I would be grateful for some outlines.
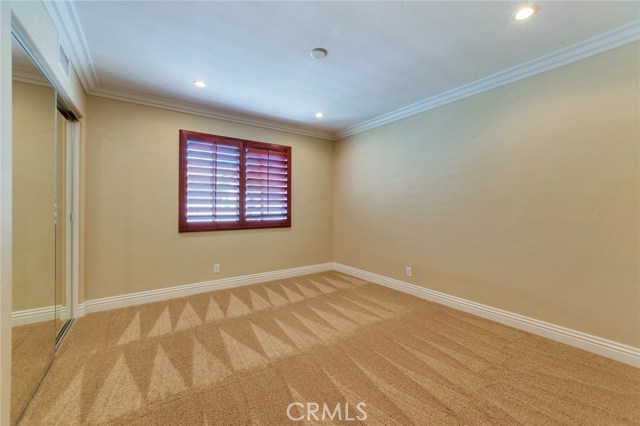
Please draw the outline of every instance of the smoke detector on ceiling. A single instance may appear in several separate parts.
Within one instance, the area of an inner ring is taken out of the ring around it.
[[[321,48],[315,48],[311,50],[310,55],[313,59],[322,59],[326,57],[328,53],[327,49]]]

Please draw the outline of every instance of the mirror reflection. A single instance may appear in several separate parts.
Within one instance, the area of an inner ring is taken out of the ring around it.
[[[58,110],[56,114],[56,152],[57,187],[55,196],[56,212],[56,246],[55,250],[56,270],[55,300],[56,312],[56,335],[59,340],[71,318],[71,226],[69,214],[71,212],[72,186],[71,152],[67,118]]]
[[[56,92],[33,63],[18,42],[14,38],[12,47],[13,67],[13,97],[12,101],[13,151],[13,234],[12,365],[11,422],[15,424],[50,364],[55,352],[56,324],[56,228],[54,219],[57,183],[56,170],[56,125],[57,111]]]

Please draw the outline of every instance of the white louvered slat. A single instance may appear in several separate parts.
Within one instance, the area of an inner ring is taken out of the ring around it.
[[[253,146],[245,149],[246,177],[245,188],[246,193],[245,216],[246,222],[286,221],[288,217],[288,199],[290,195],[289,168],[289,157],[287,152],[266,148],[262,149]]]
[[[227,222],[240,221],[240,171],[241,149],[235,146],[228,146],[221,143],[207,143],[187,140],[186,159],[187,180],[186,195],[186,223],[217,222]]]

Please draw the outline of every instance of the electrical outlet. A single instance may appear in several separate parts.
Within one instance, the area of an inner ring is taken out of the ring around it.
[[[213,268],[213,272],[215,273],[219,273],[220,271],[220,265],[218,264],[214,264]]]
[[[406,268],[405,266],[405,274],[407,277],[411,277],[412,275],[412,268],[407,266]]]

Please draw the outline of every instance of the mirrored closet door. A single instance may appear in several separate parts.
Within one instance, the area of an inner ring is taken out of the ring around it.
[[[12,221],[12,267],[13,273],[12,294],[12,353],[11,424],[17,422],[53,360],[57,345],[71,318],[71,227],[69,221],[71,193],[70,157],[68,123],[69,117],[54,88],[36,65],[18,40],[14,38],[12,44],[13,77],[12,116]]]
[[[56,318],[56,345],[60,342],[72,317],[71,312],[72,236],[71,216],[72,206],[72,147],[69,129],[69,123],[72,119],[58,99],[58,108],[56,116],[56,171],[57,177],[55,197],[55,229],[56,246],[55,250],[56,272],[55,298]]]

